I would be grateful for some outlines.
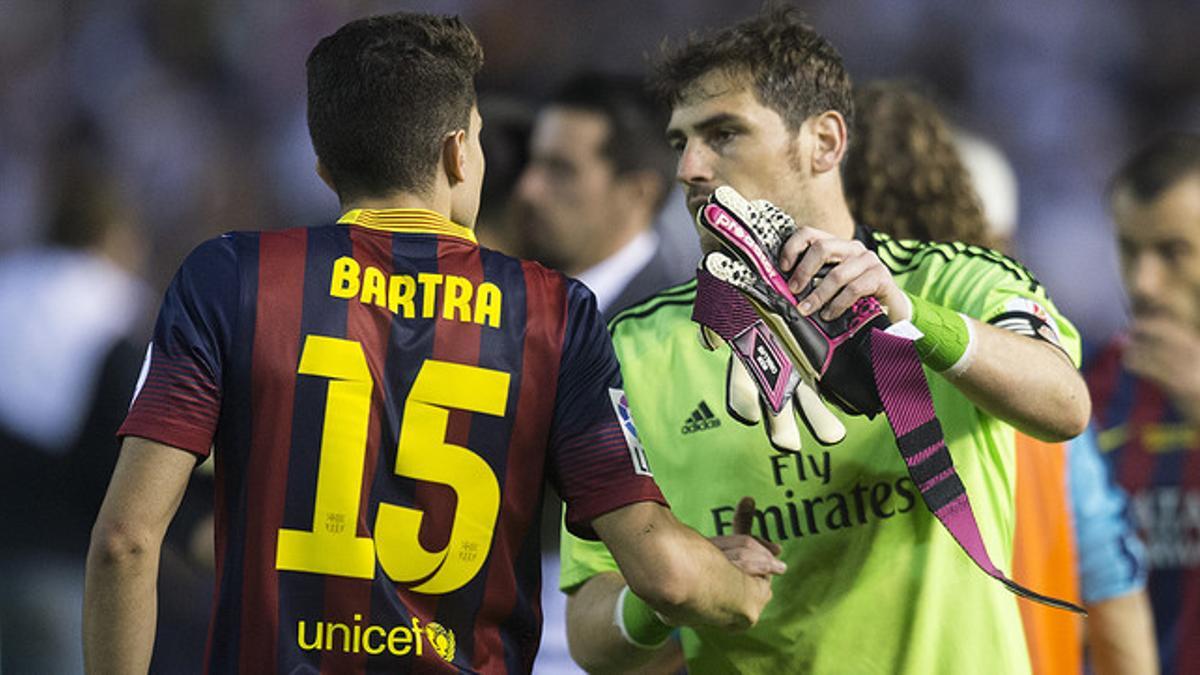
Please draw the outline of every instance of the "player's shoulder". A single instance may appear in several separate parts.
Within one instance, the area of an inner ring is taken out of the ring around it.
[[[231,265],[235,266],[246,245],[254,241],[253,233],[236,231],[231,231],[205,240],[196,245],[189,253],[182,264],[182,269],[197,269],[212,272]]]
[[[941,276],[954,277],[963,275],[969,278],[976,278],[981,275],[993,275],[1000,278],[1006,278],[1016,283],[1028,285],[1031,292],[1035,292],[1042,286],[1033,273],[1017,260],[999,251],[987,247],[959,242],[936,242],[894,238],[882,232],[871,230],[870,235],[876,254],[893,275],[900,277],[908,275],[919,276]]]
[[[526,280],[528,290],[532,291],[536,289],[543,293],[565,298],[567,305],[573,305],[582,302],[595,304],[595,297],[585,284],[574,278],[534,260],[512,256],[495,250],[481,247],[481,251],[487,256],[496,256],[495,260],[520,270]]]
[[[608,323],[609,332],[615,337],[669,331],[680,321],[690,322],[691,309],[696,295],[696,279],[691,279],[669,287],[619,312]]]

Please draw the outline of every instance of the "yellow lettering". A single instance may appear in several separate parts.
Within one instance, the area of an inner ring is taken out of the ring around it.
[[[306,651],[313,650],[319,650],[323,649],[322,634],[322,622],[318,621],[314,633],[314,641],[306,645],[304,636],[305,632],[305,621],[301,619],[298,623],[297,640],[297,644],[301,649]]]
[[[371,266],[367,266],[363,275],[363,279],[362,296],[360,300],[363,304],[367,304],[372,303],[382,308],[387,306],[387,301],[385,287],[386,283],[386,279],[382,271],[375,267]]]
[[[363,648],[368,654],[375,655],[381,654],[386,649],[385,644],[382,638],[387,634],[382,627],[373,625],[367,627],[363,632]],[[377,647],[373,647],[371,643],[371,636],[373,632],[377,632],[382,637]]]
[[[473,288],[469,280],[459,276],[450,275],[446,277],[443,304],[443,319],[450,320],[469,321],[471,312],[469,306],[472,294]]]
[[[342,256],[334,261],[331,280],[330,295],[336,298],[351,298],[358,294],[359,287],[359,280],[360,266],[354,259],[348,256]]]
[[[407,275],[394,275],[389,279],[388,300],[388,307],[393,314],[402,312],[403,318],[413,318],[415,311],[413,301],[415,290],[415,283],[412,277]]]
[[[456,641],[454,632],[435,622],[424,624],[415,615],[411,619],[411,626],[402,624],[391,627],[363,624],[363,615],[355,612],[352,625],[316,620],[311,638],[307,636],[309,621],[301,620],[297,622],[297,645],[304,651],[340,651],[344,653],[379,655],[386,651],[395,656],[403,656],[411,653],[418,657],[424,654],[424,640],[428,642],[433,651],[447,661],[452,661],[455,653]],[[336,639],[340,632],[341,640]]]
[[[412,618],[412,633],[414,637],[416,656],[422,656],[422,646],[423,642],[420,638],[422,632],[420,629],[420,622],[418,617],[414,616]]]
[[[473,322],[479,324],[487,323],[490,327],[496,328],[500,327],[500,319],[502,300],[502,292],[496,285],[490,282],[483,282],[477,289]]]
[[[405,655],[410,651],[413,635],[407,627],[400,625],[393,628],[388,634],[388,651],[394,655],[399,656]],[[396,646],[397,643],[402,644],[402,648]]]
[[[444,279],[443,275],[432,273],[419,273],[418,280],[422,287],[422,318],[431,318],[435,316],[435,304],[438,288],[442,283]]]
[[[340,628],[344,635],[343,640],[343,652],[350,652],[350,628],[344,624],[336,623],[326,624],[326,644],[325,649],[334,649],[334,634],[336,630]]]

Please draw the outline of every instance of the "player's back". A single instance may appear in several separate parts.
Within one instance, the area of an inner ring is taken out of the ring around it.
[[[220,391],[216,428],[217,586],[207,668],[209,672],[449,671],[522,672],[529,669],[540,633],[538,515],[554,424],[563,343],[572,339],[568,308],[581,287],[552,271],[476,246],[471,232],[430,211],[350,212],[339,225],[258,233],[235,233],[202,245],[182,267],[163,305],[149,375],[123,433],[154,437],[139,415],[171,415],[153,401],[168,400],[162,374],[181,367],[197,369],[196,408]],[[162,336],[166,324],[183,337]]]

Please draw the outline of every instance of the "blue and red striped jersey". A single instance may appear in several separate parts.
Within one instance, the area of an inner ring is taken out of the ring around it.
[[[1119,339],[1106,347],[1087,370],[1100,446],[1118,483],[1129,493],[1132,519],[1145,543],[1149,571],[1147,585],[1155,621],[1163,674],[1200,672],[1200,643],[1194,638],[1200,634],[1200,428],[1188,421],[1156,384],[1129,373],[1122,365],[1124,339]]]
[[[568,527],[588,537],[592,518],[635,501],[664,501],[647,467],[624,397],[618,364],[590,291],[557,272],[477,246],[472,232],[430,211],[352,210],[336,225],[256,233],[232,233],[200,245],[183,263],[165,296],[137,396],[119,434],[143,437],[204,456],[215,455],[216,585],[205,672],[528,672],[541,634],[539,511],[547,479],[566,501]]]

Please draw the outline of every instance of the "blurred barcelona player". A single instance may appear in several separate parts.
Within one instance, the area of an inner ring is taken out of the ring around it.
[[[345,212],[336,225],[229,234],[201,244],[183,263],[165,296],[133,405],[121,430],[122,453],[92,535],[86,582],[84,647],[87,669],[95,673],[147,671],[154,638],[157,566],[162,539],[196,462],[212,453],[216,472],[216,582],[205,673],[331,672],[528,672],[541,630],[538,516],[546,480],[565,498],[567,527],[580,536],[604,540],[636,594],[668,621],[735,629],[753,624],[770,595],[770,575],[783,570],[775,560],[729,562],[721,551],[672,517],[650,473],[625,399],[618,364],[589,290],[554,271],[478,247],[473,232],[484,168],[473,79],[483,61],[479,42],[457,18],[402,13],[351,22],[318,43],[308,58],[308,118],[321,176],[337,193]]]

